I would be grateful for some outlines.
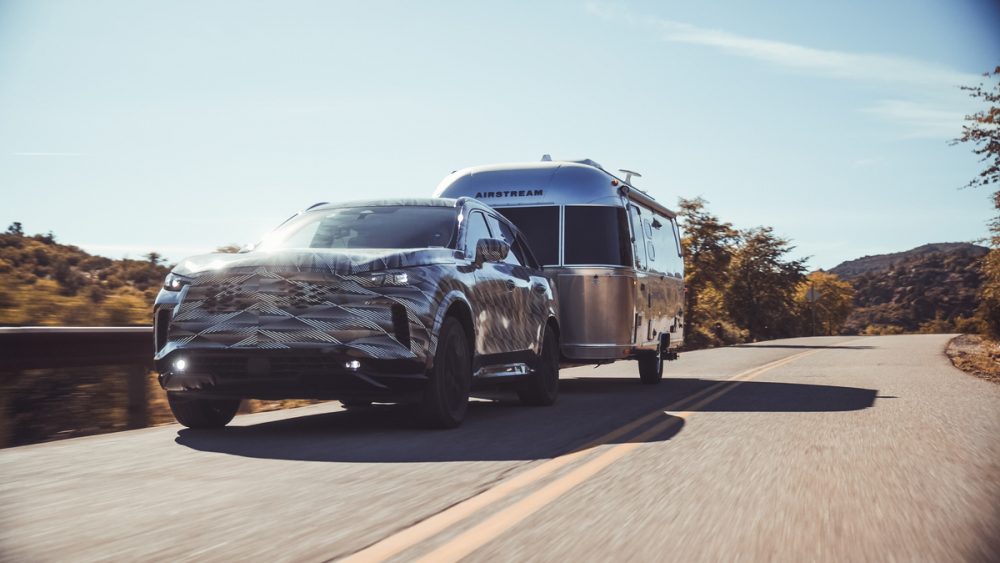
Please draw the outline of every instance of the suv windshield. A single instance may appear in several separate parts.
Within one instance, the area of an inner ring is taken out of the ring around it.
[[[453,248],[457,209],[450,207],[372,206],[368,207],[351,207],[316,211],[304,214],[265,238],[260,248],[265,250],[303,248],[337,248],[394,249],[440,247]]]

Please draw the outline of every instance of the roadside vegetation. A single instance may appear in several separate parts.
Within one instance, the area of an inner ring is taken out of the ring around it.
[[[985,188],[993,190],[991,199],[996,213],[990,223],[990,249],[982,264],[983,283],[979,294],[980,302],[976,315],[983,337],[958,337],[949,348],[949,356],[956,366],[968,372],[995,382],[1000,382],[1000,191],[997,187],[1000,182],[1000,65],[992,71],[984,74],[984,80],[979,85],[962,87],[972,98],[984,103],[985,108],[966,117],[966,124],[960,137],[954,140],[953,144],[969,143],[984,164],[984,169],[965,186],[969,188]]]
[[[46,325],[51,326],[122,326],[150,324],[151,304],[168,271],[158,253],[152,252],[141,259],[114,260],[90,254],[75,246],[58,243],[53,233],[26,236],[21,224],[14,222],[0,237],[0,326]]]
[[[805,275],[804,261],[790,259],[791,243],[768,228],[740,229],[712,214],[703,198],[681,199],[678,205],[683,222],[687,292],[687,345],[693,349],[774,338],[820,334],[848,334],[959,333],[981,334],[982,338],[961,341],[965,350],[973,340],[983,347],[974,357],[997,363],[996,347],[1000,336],[1000,190],[994,190],[991,198],[997,214],[990,224],[989,248],[969,243],[936,243],[893,254],[868,256],[843,263],[829,272],[819,271]],[[963,87],[974,99],[985,102],[986,108],[967,117],[962,134],[953,144],[970,143],[986,167],[965,186],[971,188],[995,188],[1000,181],[1000,66],[979,85]]]
[[[978,335],[964,334],[955,338],[949,343],[946,353],[954,366],[968,373],[1000,385],[1000,342]]]
[[[996,214],[990,223],[991,237],[990,242],[991,250],[984,260],[982,271],[984,278],[980,295],[981,303],[978,311],[986,333],[995,339],[1000,338],[1000,189],[995,189],[1000,182],[1000,65],[990,73],[984,73],[985,80],[978,85],[962,87],[971,97],[984,103],[987,107],[966,117],[966,124],[960,137],[954,140],[953,144],[970,143],[973,147],[973,152],[980,157],[986,167],[965,187],[994,189],[992,199]]]
[[[875,334],[913,332],[981,332],[980,321],[977,315],[983,278],[982,267],[989,248],[968,243],[938,243],[925,245],[907,251],[875,256],[868,256],[840,264],[830,271],[852,284],[856,290],[854,302],[855,308],[844,324],[844,332]]]
[[[806,274],[805,259],[794,260],[787,256],[794,249],[789,239],[776,235],[770,227],[738,229],[711,213],[704,198],[679,200],[679,213],[683,221],[685,262],[685,279],[687,290],[685,342],[687,348],[701,348],[786,337],[838,334],[853,308],[854,288],[834,274],[818,271]]]

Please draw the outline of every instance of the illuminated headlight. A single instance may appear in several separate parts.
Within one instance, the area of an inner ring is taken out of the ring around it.
[[[188,366],[186,359],[182,358],[178,358],[180,359],[175,360],[173,364],[173,368],[175,372],[181,372],[185,371]]]
[[[167,291],[179,291],[184,285],[188,285],[191,281],[190,279],[171,272],[165,278],[163,286]]]
[[[404,286],[409,284],[408,274],[404,273],[380,273],[371,275],[371,280],[374,285],[381,286]]]
[[[345,362],[344,367],[349,370],[354,371],[358,370],[361,366],[361,362],[358,360],[352,360]]]

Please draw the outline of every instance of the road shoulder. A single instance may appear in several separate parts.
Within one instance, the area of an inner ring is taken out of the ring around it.
[[[1000,343],[979,335],[962,334],[952,339],[947,345],[946,354],[955,367],[967,373],[996,384],[1000,384]]]

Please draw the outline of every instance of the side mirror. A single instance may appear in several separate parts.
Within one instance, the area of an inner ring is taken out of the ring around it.
[[[510,251],[510,247],[506,242],[496,239],[479,239],[476,244],[476,249],[475,264],[480,265],[486,262],[501,262],[506,259]]]

